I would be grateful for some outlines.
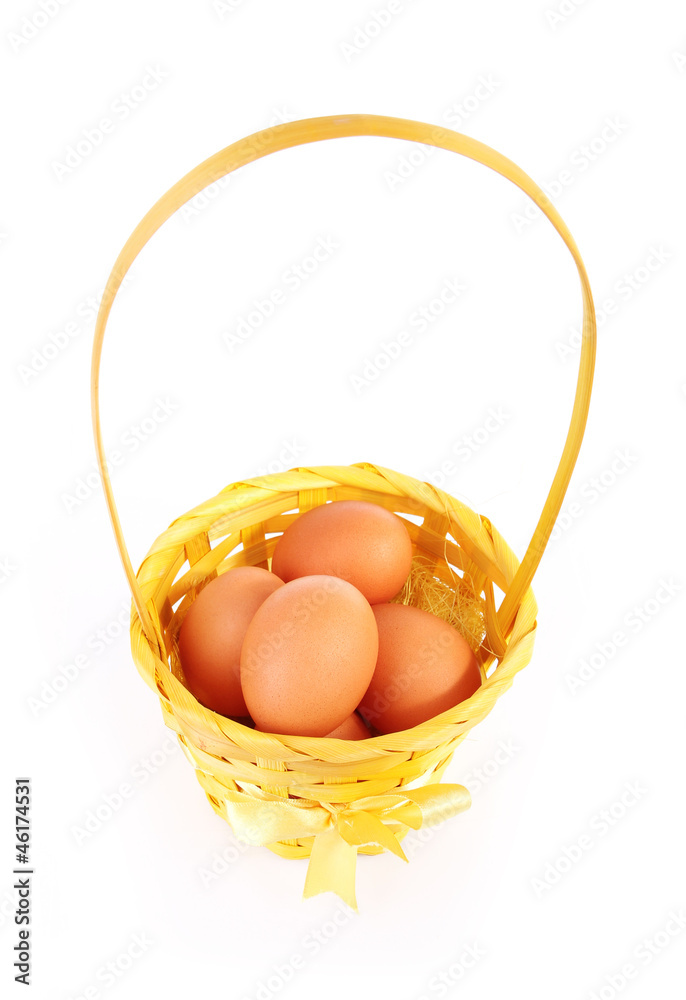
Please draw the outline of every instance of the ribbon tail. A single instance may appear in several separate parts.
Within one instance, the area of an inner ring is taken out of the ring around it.
[[[316,835],[314,840],[309,861],[303,894],[303,899],[310,898],[324,892],[331,891],[335,893],[354,911],[358,912],[355,890],[355,878],[357,855],[357,848],[346,841],[340,836],[337,829],[333,827]]]

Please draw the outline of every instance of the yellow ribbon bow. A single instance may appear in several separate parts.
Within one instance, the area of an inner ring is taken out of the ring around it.
[[[223,797],[226,808],[226,817],[236,836],[247,843],[264,846],[283,840],[314,837],[303,896],[308,898],[326,891],[333,891],[354,910],[358,910],[355,893],[355,873],[358,847],[373,846],[388,850],[404,860],[408,860],[399,842],[398,835],[423,826],[432,826],[470,807],[471,799],[468,790],[459,784],[431,784],[417,789],[364,797],[350,803],[330,804],[273,796],[252,785],[249,792],[225,790]]]

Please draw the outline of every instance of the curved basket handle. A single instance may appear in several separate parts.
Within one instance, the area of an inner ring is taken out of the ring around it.
[[[513,162],[488,146],[470,137],[442,127],[416,121],[384,116],[358,114],[305,119],[266,128],[230,145],[207,159],[188,173],[162,196],[139,223],[120,252],[108,280],[100,305],[95,328],[91,374],[91,398],[93,425],[98,464],[117,544],[144,633],[151,642],[156,642],[156,632],[135,575],[123,535],[104,454],[99,411],[99,373],[104,333],[114,298],[130,266],[142,248],[169,217],[210,183],[240,167],[273,152],[303,144],[332,138],[368,135],[404,139],[456,152],[489,167],[515,184],[530,197],[550,220],[572,254],[580,276],[583,304],[583,319],[579,374],[570,425],[559,465],[529,546],[498,611],[498,623],[503,636],[509,634],[517,609],[533,578],[560,510],[579,452],[589,409],[596,350],[596,321],[591,290],[583,261],[569,230],[546,194]]]

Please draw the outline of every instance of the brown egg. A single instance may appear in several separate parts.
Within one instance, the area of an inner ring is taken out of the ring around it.
[[[366,724],[356,711],[335,729],[326,735],[329,737],[348,740],[363,740],[371,737],[371,734]]]
[[[191,605],[181,627],[179,637],[179,654],[188,689],[206,707],[224,716],[247,716],[248,712],[240,686],[240,653],[246,630],[256,611],[268,596],[284,586],[283,581],[268,571],[258,567],[247,566],[231,569],[213,580],[203,589]]]
[[[331,732],[352,714],[371,680],[378,654],[378,634],[372,609],[362,594],[346,581],[330,576],[316,575],[293,580],[274,592],[257,611],[246,632],[241,655],[241,683],[247,707],[259,730],[279,734],[323,736]]]
[[[308,575],[328,574],[345,579],[359,589],[371,604],[381,603],[394,597],[402,588],[410,571],[412,559],[412,544],[405,524],[397,515],[376,504],[360,501],[335,501],[309,510],[292,523],[278,541],[273,554],[272,570],[286,582]]]
[[[472,695],[482,683],[476,658],[467,642],[450,624],[428,612],[414,607],[396,604],[382,604],[373,607],[379,635],[379,655],[373,678],[359,706],[361,715],[383,734],[409,729],[449,709]]]

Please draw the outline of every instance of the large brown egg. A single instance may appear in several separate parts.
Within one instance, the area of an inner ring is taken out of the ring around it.
[[[379,655],[373,678],[359,706],[360,714],[381,733],[386,734],[409,729],[449,709],[472,695],[482,683],[476,658],[466,640],[447,622],[419,608],[397,604],[381,604],[373,608],[379,635]]]
[[[200,593],[191,605],[181,627],[179,637],[179,656],[188,688],[198,701],[206,707],[224,716],[247,716],[248,712],[240,684],[240,653],[246,630],[255,613],[267,597],[284,586],[283,581],[268,571],[258,567],[247,566],[233,568],[211,581]]]
[[[389,601],[401,590],[410,571],[412,559],[412,544],[406,526],[397,515],[376,504],[353,500],[336,501],[313,508],[300,516],[288,527],[277,543],[273,555],[272,570],[286,582],[303,576],[324,574],[339,577],[351,583],[373,604]]]
[[[247,707],[259,730],[279,734],[326,736],[352,714],[370,682],[377,661],[378,635],[374,615],[366,599],[350,583],[332,576],[316,575],[293,580],[277,590],[259,608],[247,629],[241,655],[241,684]]]

